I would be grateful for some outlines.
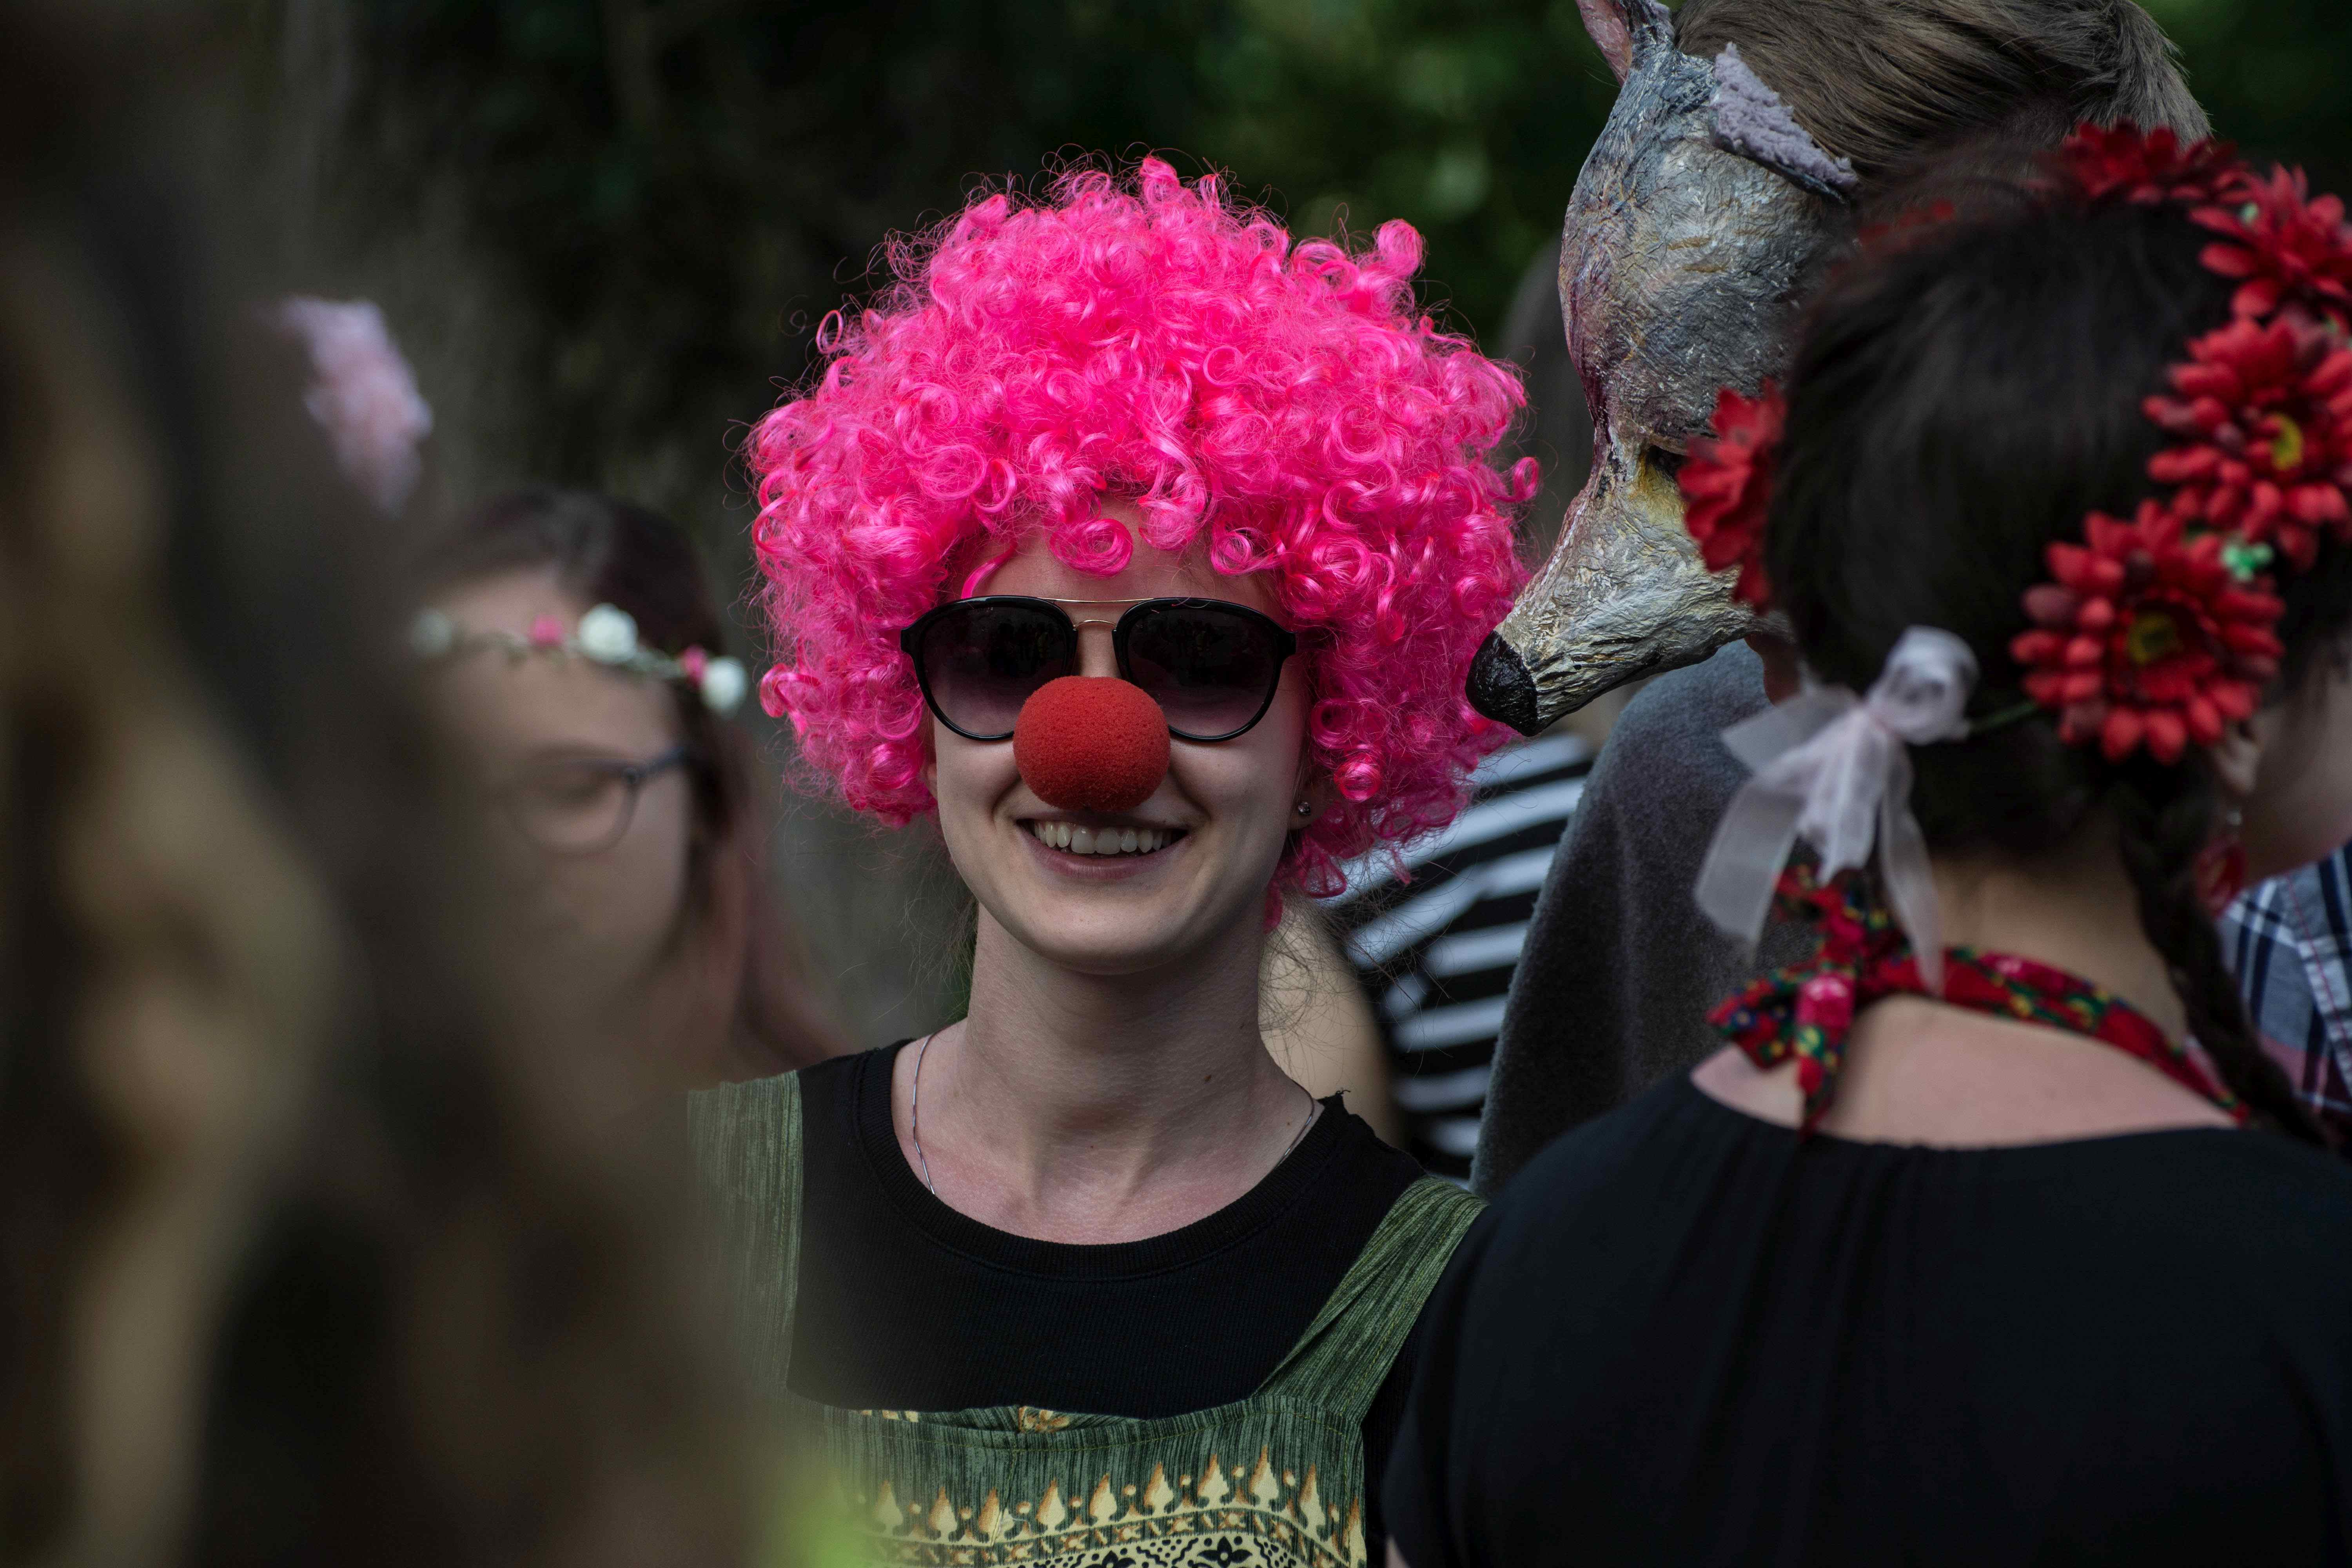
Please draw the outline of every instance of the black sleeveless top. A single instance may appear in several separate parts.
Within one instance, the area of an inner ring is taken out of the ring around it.
[[[756,1380],[807,1422],[871,1553],[887,1561],[1017,1562],[1048,1554],[1079,1568],[1110,1568],[1144,1542],[1142,1561],[1360,1568],[1384,1550],[1375,1486],[1411,1381],[1412,1336],[1430,1292],[1481,1204],[1384,1145],[1335,1099],[1274,1171],[1237,1201],[1177,1231],[1135,1242],[1081,1246],[1039,1241],[991,1229],[935,1198],[908,1167],[891,1124],[891,1048],[692,1097],[694,1143],[724,1230]]]
[[[1334,1100],[1277,1169],[1235,1203],[1171,1234],[1133,1242],[1078,1247],[1010,1236],[968,1217],[931,1194],[904,1160],[892,1121],[890,1086],[896,1047],[837,1058],[803,1070],[804,1231],[792,1374],[794,1391],[824,1403],[845,1406],[941,1410],[1023,1403],[1144,1418],[1202,1409],[1247,1396],[1298,1338],[1397,1199],[1423,1173]],[[1383,1461],[1410,1384],[1411,1342],[1370,1417],[1369,1447]],[[1246,1309],[1235,1295],[1247,1281]]]

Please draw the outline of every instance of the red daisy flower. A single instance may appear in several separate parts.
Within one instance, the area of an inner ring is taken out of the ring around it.
[[[1761,562],[1762,538],[1769,505],[1774,455],[1785,426],[1786,405],[1776,384],[1767,381],[1759,397],[1750,400],[1728,386],[1720,391],[1715,422],[1717,437],[1694,439],[1678,479],[1685,502],[1685,524],[1710,572],[1740,568],[1734,596],[1759,608],[1769,604],[1769,590]]]
[[[2087,546],[2053,542],[2046,553],[2055,581],[2027,591],[2023,605],[2034,627],[2012,640],[2011,654],[2027,670],[2023,688],[2033,700],[2061,714],[2060,737],[2070,744],[2097,738],[2107,759],[2117,762],[2143,745],[2161,763],[2176,763],[2190,742],[2208,746],[2220,741],[2227,724],[2251,716],[2283,650],[2273,630],[2284,606],[2260,584],[2242,585],[2222,558],[2226,536],[2214,532],[2184,539],[2182,519],[2147,500],[2130,523],[2094,512],[2086,521]]]
[[[2060,153],[2061,163],[2087,198],[2095,202],[2117,195],[2129,202],[2153,205],[2170,200],[2208,202],[2218,199],[2235,161],[2235,146],[2209,139],[2184,145],[2169,126],[2145,132],[2127,121],[2110,127],[2081,126],[2067,139]]]
[[[2267,317],[2286,301],[2299,300],[2341,319],[2352,307],[2352,229],[2347,229],[2343,202],[2333,195],[2311,198],[2304,172],[2276,168],[2267,182],[2245,173],[2228,184],[2215,205],[2197,209],[2193,220],[2225,238],[2202,251],[2203,264],[2222,277],[2242,279],[2232,308],[2242,317]]]
[[[2292,312],[2265,325],[2243,319],[2191,342],[2189,360],[2168,372],[2176,396],[2150,396],[2143,405],[2149,417],[2180,442],[2152,458],[2148,473],[2159,483],[2179,487],[2172,508],[2182,519],[2259,542],[2274,542],[2294,566],[2308,568],[2317,546],[2316,530],[2330,527],[2352,541],[2352,507],[2347,507],[2346,487],[2352,484],[2352,353],[2327,332]]]

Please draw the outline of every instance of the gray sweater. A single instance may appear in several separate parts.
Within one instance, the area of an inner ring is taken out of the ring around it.
[[[1706,1014],[1759,973],[1799,961],[1808,946],[1803,927],[1774,923],[1754,956],[1717,931],[1693,903],[1692,889],[1719,816],[1748,773],[1719,742],[1720,731],[1766,708],[1759,659],[1742,644],[1732,644],[1705,663],[1661,677],[1629,704],[1602,751],[1546,881],[1509,993],[1472,1177],[1475,1190],[1491,1196],[1557,1134],[1614,1108],[1669,1074],[1686,1071],[1723,1044]]]

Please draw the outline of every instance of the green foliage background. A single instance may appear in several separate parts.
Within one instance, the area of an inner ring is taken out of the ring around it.
[[[712,522],[696,490],[720,479],[719,430],[757,415],[804,368],[813,325],[867,281],[867,264],[883,233],[934,222],[984,180],[1029,180],[1059,160],[1170,151],[1185,168],[1228,168],[1241,191],[1318,234],[1404,216],[1429,237],[1431,298],[1466,327],[1493,327],[1528,259],[1549,235],[1613,88],[1568,0],[352,0],[337,54],[324,71],[288,72],[298,95],[335,81],[320,187],[337,245],[359,256],[438,212],[498,279],[530,383],[514,388],[512,468],[592,483],[620,479],[676,442],[693,444],[705,460],[665,463],[660,500]]]
[[[613,489],[664,507],[696,529],[721,581],[745,582],[750,509],[730,454],[743,427],[806,371],[812,331],[824,313],[870,285],[869,263],[884,233],[933,223],[985,180],[1034,180],[1061,160],[1167,151],[1188,171],[1214,164],[1302,232],[1358,231],[1402,216],[1427,237],[1430,304],[1493,344],[1530,262],[1548,242],[1615,86],[1566,0],[256,0],[252,37],[259,167],[284,192],[289,269],[310,286],[383,300],[441,416],[434,461],[445,502],[529,478]],[[2304,163],[2335,189],[2352,173],[2352,6],[2344,0],[2147,0],[2175,38],[2219,130],[2254,150]],[[797,884],[829,887],[872,858],[835,822],[804,832]],[[872,908],[811,910],[817,940],[878,930]],[[841,898],[899,899],[905,876],[859,873]],[[864,1021],[892,1010],[895,979],[850,1009]]]
[[[1432,302],[1491,339],[1529,259],[1548,237],[1614,88],[1566,0],[346,0],[317,185],[337,247],[360,255],[436,216],[499,285],[504,336],[530,374],[502,394],[509,448],[487,467],[593,483],[637,477],[661,453],[659,497],[708,529],[725,467],[719,431],[756,415],[804,370],[813,324],[868,281],[867,264],[882,234],[934,221],[984,179],[1030,179],[1058,160],[1160,151],[1233,171],[1239,188],[1315,234],[1403,216],[1427,236]],[[2336,0],[2153,0],[2224,134],[2334,171],[2345,154],[2352,8]],[[295,93],[318,84],[289,71]]]

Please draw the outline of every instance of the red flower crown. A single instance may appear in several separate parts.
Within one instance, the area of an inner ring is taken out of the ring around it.
[[[2168,373],[2170,392],[2147,397],[2144,410],[2171,440],[2149,463],[2148,475],[2169,494],[2143,503],[2130,521],[2091,513],[2083,543],[2054,542],[2046,550],[2053,580],[2026,591],[2022,603],[2032,627],[2011,643],[2029,697],[2057,714],[2064,742],[2096,742],[2113,762],[2144,747],[2168,764],[2252,713],[2283,651],[2274,631],[2284,609],[2269,573],[2274,564],[2307,569],[2325,532],[2352,542],[2352,229],[2336,197],[2311,196],[2301,171],[2258,175],[2224,142],[2181,143],[2171,131],[2122,125],[2076,130],[2057,158],[2063,188],[2085,202],[2178,203],[2218,238],[2201,253],[2206,268],[2239,282],[2229,323],[2189,343],[2189,359]],[[1695,441],[1680,475],[1689,528],[1711,570],[1740,567],[1737,596],[1759,606],[1769,597],[1760,561],[1773,457],[1786,409],[1769,383],[1754,400],[1725,388],[1718,402],[1716,438]]]
[[[1763,531],[1768,510],[1775,453],[1784,433],[1786,404],[1775,382],[1767,381],[1759,397],[1749,399],[1729,386],[1720,389],[1715,420],[1717,437],[1693,440],[1678,479],[1685,503],[1685,522],[1711,573],[1738,568],[1734,597],[1762,610],[1769,605],[1770,594],[1761,560]]]

